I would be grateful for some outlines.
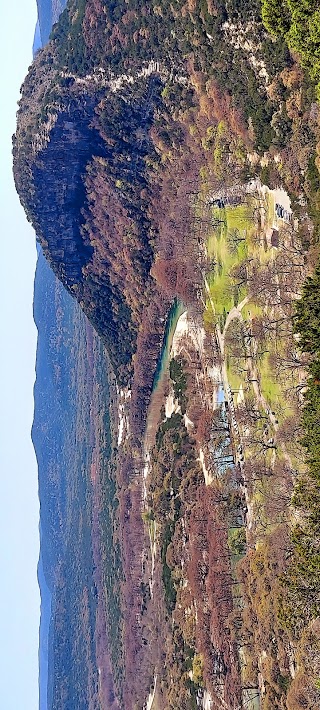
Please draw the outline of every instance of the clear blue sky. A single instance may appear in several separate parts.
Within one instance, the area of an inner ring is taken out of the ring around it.
[[[34,235],[26,220],[15,191],[11,171],[11,136],[14,131],[19,88],[32,60],[32,45],[36,16],[36,0],[0,0],[0,95],[1,99],[0,122],[0,223],[1,246],[0,275],[0,319],[1,324],[0,373],[0,593],[0,710],[36,710],[38,706],[38,650],[39,596],[36,573],[39,550],[37,469],[30,436],[33,413],[33,393],[36,333],[32,315],[33,285],[36,255]]]

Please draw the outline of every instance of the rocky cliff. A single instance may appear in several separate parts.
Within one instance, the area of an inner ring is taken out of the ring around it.
[[[44,254],[58,277],[67,289],[79,302],[98,332],[108,345],[112,361],[121,381],[126,382],[131,373],[137,333],[146,294],[152,260],[152,228],[148,215],[146,186],[148,181],[145,162],[150,146],[148,135],[153,109],[151,91],[146,105],[150,83],[154,85],[154,79],[142,77],[137,90],[138,103],[132,94],[128,97],[128,87],[113,93],[111,87],[95,77],[80,81],[56,69],[53,48],[50,44],[36,59],[24,86],[20,106],[17,132],[14,141],[14,171],[17,188],[28,217],[35,229]]]

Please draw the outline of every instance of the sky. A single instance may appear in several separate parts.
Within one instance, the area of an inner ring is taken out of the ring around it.
[[[0,122],[0,319],[1,326],[0,369],[0,633],[0,707],[4,710],[35,710],[38,706],[38,636],[40,603],[36,572],[39,550],[38,518],[39,512],[36,462],[30,436],[33,414],[33,389],[35,370],[36,331],[32,316],[33,285],[36,257],[34,233],[27,221],[15,191],[12,175],[11,137],[15,129],[15,116],[20,87],[32,59],[32,46],[36,17],[36,0],[0,0],[0,95],[1,99]]]

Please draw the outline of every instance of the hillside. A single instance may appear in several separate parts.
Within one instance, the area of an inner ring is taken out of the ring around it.
[[[319,702],[319,590],[318,317],[319,197],[318,13],[315,3],[309,3],[302,17],[295,0],[286,0],[279,14],[270,2],[162,2],[143,7],[134,0],[106,5],[96,0],[70,0],[44,49],[38,53],[23,86],[13,147],[15,181],[20,198],[51,268],[84,311],[109,353],[112,396],[101,418],[100,365],[84,364],[79,382],[95,391],[95,444],[90,465],[85,447],[75,466],[91,466],[91,481],[99,480],[98,493],[77,489],[77,511],[81,510],[83,535],[91,500],[98,500],[106,517],[97,584],[107,584],[106,618],[111,651],[105,665],[116,681],[110,702],[125,708],[218,708],[260,710],[315,708]],[[72,669],[66,666],[58,697],[61,704],[75,686],[80,694],[71,707],[83,707],[76,655]],[[87,659],[91,685],[90,696],[105,704],[96,686],[94,656]],[[92,430],[92,418],[81,404],[83,438]],[[65,330],[75,340],[84,330],[75,320]],[[73,402],[82,389],[72,390],[68,419],[72,429]],[[81,566],[81,579],[93,573],[87,558]],[[62,385],[62,407],[69,407],[66,391]],[[98,529],[92,516],[93,541]],[[58,483],[63,492],[63,468]],[[70,576],[78,580],[79,567]]]
[[[102,511],[112,503],[113,497],[105,484],[108,473],[105,450],[108,433],[109,386],[107,378],[108,364],[104,352],[79,308],[75,306],[40,254],[38,260],[35,284],[34,310],[38,336],[35,392],[35,410],[32,436],[38,462],[41,542],[38,576],[41,590],[40,665],[40,707],[59,708],[63,707],[102,708],[102,704],[98,667],[108,662],[107,621],[105,615],[102,558],[104,546],[104,525],[100,518]],[[107,692],[113,694],[111,676],[106,682]],[[100,486],[103,481],[104,491],[100,494]],[[105,643],[101,649],[101,637]]]
[[[60,664],[65,665],[65,658],[61,652],[63,637],[68,636],[73,615],[67,608],[68,619],[64,621],[59,607],[62,603],[62,589],[66,587],[71,595],[70,606],[81,604],[81,596],[92,587],[92,576],[93,556],[90,547],[90,527],[91,509],[86,502],[86,488],[91,484],[76,473],[85,465],[86,456],[90,456],[90,434],[84,435],[84,443],[80,441],[81,433],[77,420],[78,414],[74,404],[75,391],[69,373],[73,372],[76,365],[75,354],[79,355],[84,348],[83,344],[72,344],[72,337],[82,337],[77,319],[73,325],[74,310],[68,306],[68,296],[54,277],[41,254],[38,260],[35,289],[35,319],[38,329],[38,337],[35,392],[35,411],[32,436],[38,462],[41,542],[41,555],[39,564],[42,604],[47,605],[48,592],[51,597],[51,620],[47,618],[48,611],[42,608],[40,648],[40,655],[48,645],[48,655],[43,655],[43,664],[40,668],[41,684],[48,673],[45,666],[49,664],[48,691],[49,702],[42,696],[43,707],[57,707],[51,699],[55,692],[54,671],[55,662],[49,656],[60,654]],[[79,559],[80,578],[73,591],[65,582],[70,570],[70,555]],[[77,504],[81,501],[83,530],[78,530],[71,518],[74,507],[74,495]],[[87,632],[93,636],[94,626],[92,620]],[[61,628],[57,638],[54,628],[56,624]],[[74,677],[71,682],[76,696]],[[95,608],[96,602],[94,595],[91,602]],[[88,396],[85,392],[82,407]],[[71,526],[73,532],[71,537],[69,530]],[[84,456],[83,445],[87,451]]]
[[[39,710],[67,705],[74,707],[100,707],[105,693],[112,694],[112,680],[99,677],[98,667],[104,665],[104,674],[108,667],[108,642],[106,636],[105,602],[101,579],[93,570],[100,570],[102,526],[96,524],[101,504],[98,498],[98,481],[93,487],[91,477],[93,451],[98,457],[100,449],[94,438],[98,435],[98,415],[89,427],[89,415],[94,405],[93,389],[94,367],[98,368],[97,383],[102,376],[101,390],[104,400],[99,410],[108,409],[108,383],[104,382],[108,368],[102,347],[93,348],[94,336],[77,302],[69,296],[48,266],[39,247],[35,279],[34,302],[34,315],[38,333],[35,388],[34,392],[35,410],[32,436],[38,462],[40,513],[40,556],[38,568],[38,577],[41,596],[41,613],[39,643]],[[42,30],[48,16],[55,22],[63,8],[47,2],[39,7],[39,17]],[[99,436],[103,445],[108,428],[107,416]],[[82,509],[81,525],[78,529],[72,514],[77,518],[79,502]],[[70,576],[70,558],[78,560],[78,567]],[[41,41],[38,27],[34,45],[34,52],[38,51]],[[47,25],[47,36],[42,35],[43,40],[47,40],[52,26]],[[84,616],[83,622],[79,621],[79,608]],[[69,659],[66,664],[66,646]],[[106,490],[104,499],[109,502]],[[79,642],[83,650],[79,654]],[[76,680],[80,673],[81,683]],[[104,646],[101,650],[101,638]]]

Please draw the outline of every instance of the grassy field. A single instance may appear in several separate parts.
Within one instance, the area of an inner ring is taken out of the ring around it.
[[[270,362],[269,353],[265,353],[260,359],[258,365],[258,369],[260,377],[260,386],[262,394],[269,404],[271,408],[274,408],[277,412],[282,410],[287,406],[279,382],[275,377],[275,374],[271,367]]]
[[[246,294],[245,287],[237,288],[230,275],[233,268],[242,264],[248,255],[248,244],[254,228],[253,220],[248,205],[240,205],[236,207],[212,208],[213,220],[222,220],[213,229],[208,238],[207,247],[208,256],[212,266],[207,278],[210,289],[210,296],[215,305],[215,312],[217,317],[221,316],[225,318],[231,308],[242,300]],[[208,298],[206,306],[209,307]]]
[[[232,391],[238,391],[243,383],[243,377],[238,374],[234,365],[234,361],[226,354],[226,365],[229,384]]]
[[[207,249],[209,268],[207,275],[207,284],[210,290],[206,294],[206,307],[204,315],[205,326],[210,330],[217,324],[223,330],[228,314],[234,306],[238,305],[248,294],[247,285],[237,286],[235,273],[241,269],[241,265],[252,260],[262,265],[274,257],[274,248],[267,245],[266,232],[274,223],[274,196],[268,192],[261,203],[261,196],[246,197],[246,203],[237,206],[211,207],[214,226],[207,237]],[[279,421],[290,413],[284,389],[271,366],[269,355],[276,347],[281,347],[281,343],[275,343],[272,337],[266,340],[265,353],[256,360],[260,390],[271,410],[276,411],[279,416]],[[228,379],[231,389],[237,391],[242,386],[245,392],[247,388],[246,375],[239,372],[239,362],[229,353],[227,344],[225,350]],[[262,316],[264,312],[263,306],[251,300],[243,306],[241,312],[244,324],[251,328],[252,320]],[[264,217],[259,239],[259,226],[257,222],[257,216],[260,212],[259,205]],[[246,367],[245,357],[240,366]]]

